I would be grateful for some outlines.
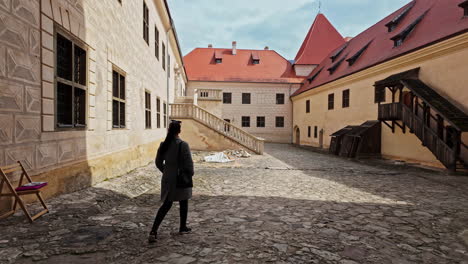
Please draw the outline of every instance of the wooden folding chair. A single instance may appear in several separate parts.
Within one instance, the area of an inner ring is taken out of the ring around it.
[[[28,190],[23,190],[19,191],[14,188],[7,175],[16,172],[21,171],[21,175],[18,184],[18,188],[23,186],[23,180],[26,180],[27,184],[33,182],[21,162],[17,160],[17,163],[8,166],[0,167],[0,198],[5,196],[9,197],[14,196],[12,210],[0,215],[0,219],[5,218],[12,215],[16,212],[17,204],[19,204],[28,219],[31,223],[35,220],[49,211],[40,193],[40,189]],[[41,203],[44,208],[45,209],[34,215],[31,216],[26,207],[24,202],[21,198],[22,195],[36,194],[38,199]],[[7,190],[10,193],[2,193],[3,191],[4,184],[6,184]]]

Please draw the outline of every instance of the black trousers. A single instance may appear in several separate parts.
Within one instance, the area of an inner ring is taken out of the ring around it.
[[[157,232],[159,228],[160,225],[171,208],[173,204],[173,202],[166,199],[159,209],[155,218],[151,232]],[[180,219],[180,229],[182,229],[186,228],[187,223],[188,207],[188,200],[181,200],[183,201],[179,201]]]

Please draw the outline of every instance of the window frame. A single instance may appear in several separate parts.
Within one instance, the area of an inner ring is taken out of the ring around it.
[[[152,125],[151,104],[151,92],[147,90],[145,90],[145,129],[152,129]]]
[[[127,110],[126,112],[127,100],[126,102],[127,94],[127,90],[126,92],[127,84],[126,86],[127,77],[125,72],[119,68],[117,66],[113,65],[112,70],[112,77],[115,71],[118,75],[118,85],[119,97],[115,97],[113,91],[112,92],[112,128],[113,130],[126,129],[127,117],[126,119]],[[119,124],[118,126],[114,125],[114,111],[113,107],[114,101],[120,102],[119,103],[118,115],[119,119]],[[124,77],[125,87],[124,89],[125,93],[124,98],[123,100],[120,96],[121,88],[121,77]],[[120,105],[123,103],[124,105],[124,125],[120,124],[121,118],[121,109]],[[114,86],[113,79],[112,80],[112,87]]]
[[[162,66],[163,70],[166,70],[166,46],[164,42],[162,42]]]
[[[347,89],[342,91],[342,108],[349,108],[350,106],[350,89]]]
[[[257,128],[265,128],[266,126],[266,117],[264,116],[257,116]]]
[[[250,105],[251,103],[251,93],[242,93],[242,104]],[[243,99],[245,99],[244,96],[247,96],[248,94],[248,102],[247,104],[246,100]]]
[[[165,101],[163,101],[163,118],[164,118],[163,122],[164,128],[167,128],[167,120],[168,122],[167,115],[168,110],[167,107],[167,102]]]
[[[381,103],[386,101],[386,89],[385,87],[381,87],[375,86],[374,89],[374,103]]]
[[[334,93],[330,93],[332,94],[328,94],[328,110],[334,110],[334,100],[335,102],[334,98],[334,96],[335,98]]]
[[[143,38],[149,47],[149,19],[149,10],[148,6],[144,0],[143,3]]]
[[[156,121],[156,128],[161,128],[161,99],[160,97],[156,97],[156,115],[157,113],[156,118],[157,118]]]
[[[285,126],[285,120],[284,116],[276,116],[275,119],[275,127],[278,128],[284,128]]]
[[[159,62],[160,56],[160,47],[159,43],[160,41],[159,30],[157,26],[155,24],[155,56]]]
[[[247,128],[251,127],[251,120],[250,116],[242,116],[241,119],[241,127],[249,127]]]
[[[55,115],[54,121],[56,130],[86,130],[88,126],[89,100],[88,85],[89,87],[89,48],[85,43],[60,28],[56,27],[54,29],[54,61],[55,65],[54,70],[54,81],[53,81],[55,97],[54,104]],[[75,93],[75,89],[77,88],[85,92],[84,119],[85,124],[75,124],[75,104],[71,103],[71,113],[72,117],[71,124],[58,124],[58,90],[59,82],[65,85],[71,86],[72,92],[71,91],[72,101],[74,103]],[[72,73],[71,77],[71,81],[58,76],[58,58],[57,45],[58,35],[66,39],[71,42],[72,46],[71,56],[72,56],[71,68]],[[75,77],[75,45],[86,52],[85,77],[85,85],[78,83],[74,81]]]
[[[283,93],[276,93],[276,104],[279,105],[284,105],[285,103],[285,94]]]
[[[232,93],[230,92],[223,92],[223,104],[232,104]],[[227,99],[226,96],[229,95],[228,99],[230,100],[225,100]]]

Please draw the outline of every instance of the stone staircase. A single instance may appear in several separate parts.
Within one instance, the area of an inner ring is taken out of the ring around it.
[[[242,146],[249,150],[261,155],[264,150],[264,139],[259,138],[232,124],[226,121],[204,109],[192,103],[176,103],[169,105],[169,114],[171,119],[191,119],[205,126]]]

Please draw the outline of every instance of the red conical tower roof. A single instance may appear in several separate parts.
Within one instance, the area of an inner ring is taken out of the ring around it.
[[[311,27],[304,41],[295,58],[295,64],[304,65],[317,65],[321,63],[323,59],[333,51],[345,43],[344,39],[341,35],[323,14],[319,13],[316,18]]]

